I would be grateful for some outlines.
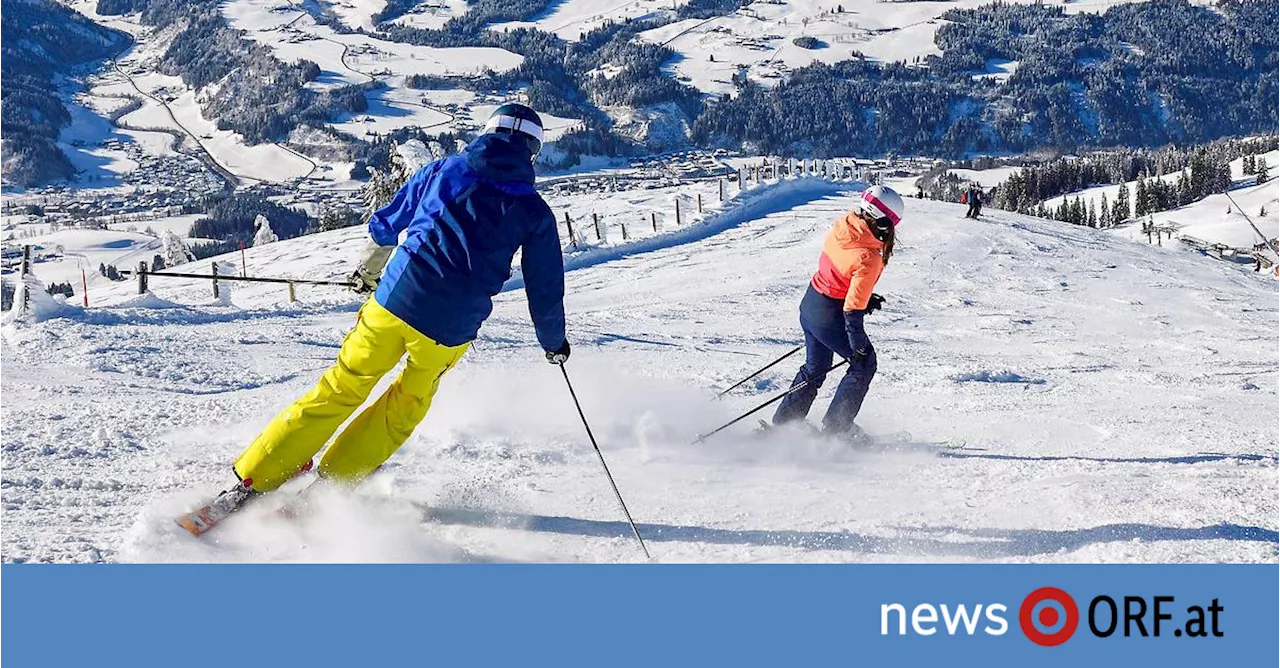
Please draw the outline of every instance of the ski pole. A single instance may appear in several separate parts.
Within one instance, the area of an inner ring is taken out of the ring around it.
[[[766,407],[807,386],[813,379],[809,379],[793,386],[786,391],[775,397],[768,400],[720,427],[699,436],[695,439],[694,444],[700,443],[709,437],[733,425]],[[831,366],[823,375],[823,378],[828,373],[848,363],[847,358]]]
[[[645,543],[626,505],[587,421],[562,361],[559,366],[589,439],[597,455],[626,518],[647,559],[652,559]]]
[[[1240,209],[1240,215],[1244,216],[1244,220],[1249,221],[1249,227],[1253,228],[1253,232],[1257,234],[1272,252],[1276,253],[1277,260],[1280,260],[1280,248],[1276,248],[1275,245],[1257,226],[1253,224],[1253,219],[1249,218],[1249,214],[1245,214],[1244,207],[1239,205],[1231,195],[1230,191],[1222,191],[1222,195],[1224,195],[1235,205],[1236,209]]]
[[[780,363],[805,347],[803,344],[797,346],[779,358],[741,380],[717,394],[715,398],[718,399],[734,389],[749,381],[765,371]]]

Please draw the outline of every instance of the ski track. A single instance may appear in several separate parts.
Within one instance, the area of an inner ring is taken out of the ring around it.
[[[1265,562],[1277,559],[1277,305],[1275,281],[1178,249],[1129,243],[1104,233],[993,211],[977,222],[962,219],[960,206],[910,200],[897,251],[877,291],[887,296],[885,309],[867,319],[881,366],[860,420],[872,432],[909,431],[918,445],[861,453],[787,430],[755,438],[750,419],[696,447],[689,441],[787,386],[798,356],[716,402],[713,394],[801,341],[796,311],[829,224],[850,205],[852,192],[801,197],[714,233],[599,258],[567,273],[567,310],[574,355],[567,367],[609,464],[658,562],[890,561]],[[642,561],[556,370],[541,360],[521,290],[501,294],[475,348],[444,381],[427,421],[383,470],[353,495],[332,493],[306,521],[286,523],[263,511],[245,512],[199,542],[175,527],[171,516],[233,481],[229,463],[275,412],[309,388],[331,360],[359,304],[336,288],[300,287],[298,305],[288,305],[281,287],[234,284],[230,307],[214,305],[205,283],[152,279],[156,299],[130,303],[127,284],[114,286],[116,306],[3,330],[3,557],[4,561]],[[347,229],[249,250],[251,266],[271,266],[266,273],[317,278],[342,274],[362,239]],[[826,384],[809,419],[818,422],[835,383]]]

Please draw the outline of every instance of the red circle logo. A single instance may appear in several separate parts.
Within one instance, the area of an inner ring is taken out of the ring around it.
[[[1033,642],[1042,646],[1057,646],[1071,638],[1077,628],[1079,620],[1078,608],[1072,597],[1062,590],[1054,587],[1042,587],[1030,593],[1022,602],[1019,612],[1019,623],[1025,635]]]

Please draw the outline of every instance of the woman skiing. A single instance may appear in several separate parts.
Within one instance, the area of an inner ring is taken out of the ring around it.
[[[863,437],[855,421],[877,369],[876,353],[864,329],[863,316],[880,308],[883,301],[873,290],[893,252],[896,227],[904,211],[903,199],[893,189],[877,185],[865,190],[851,211],[837,221],[826,237],[818,266],[800,306],[800,322],[805,336],[806,360],[793,381],[793,390],[781,403],[772,420],[776,426],[805,418],[837,354],[849,362],[823,421],[823,432],[856,439]]]

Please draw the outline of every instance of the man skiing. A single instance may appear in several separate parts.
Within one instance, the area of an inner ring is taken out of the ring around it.
[[[837,221],[826,237],[817,272],[813,276],[800,305],[800,323],[805,336],[806,360],[794,379],[792,387],[803,386],[785,397],[773,416],[773,425],[781,425],[805,418],[837,354],[849,362],[823,421],[824,433],[858,440],[864,437],[855,421],[877,369],[876,353],[864,329],[863,315],[880,309],[884,299],[873,290],[893,252],[896,228],[904,211],[904,202],[897,192],[887,187],[876,185],[865,190],[851,211]]]
[[[514,253],[522,249],[522,268],[530,312],[540,345],[551,363],[563,364],[571,351],[565,336],[563,265],[555,219],[549,207],[535,191],[533,161],[542,146],[543,130],[539,115],[523,104],[504,104],[491,115],[482,134],[460,154],[428,164],[414,174],[389,203],[375,212],[368,223],[370,240],[352,277],[359,293],[374,295],[360,309],[354,329],[346,336],[335,365],[326,371],[315,388],[279,414],[235,461],[233,469],[240,482],[232,491],[244,497],[274,489],[305,468],[345,420],[364,403],[379,379],[408,355],[404,371],[379,399],[355,418],[327,449],[317,468],[321,477],[354,484],[371,474],[402,445],[425,416],[442,376],[457,364],[492,310],[492,300],[509,277]]]
[[[982,203],[983,195],[981,188],[978,184],[974,183],[969,186],[965,195],[964,201],[968,203],[968,209],[965,215],[966,218],[972,218],[976,219],[979,217]]]

